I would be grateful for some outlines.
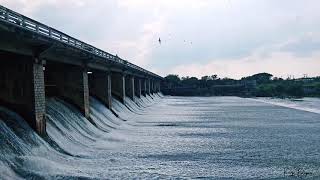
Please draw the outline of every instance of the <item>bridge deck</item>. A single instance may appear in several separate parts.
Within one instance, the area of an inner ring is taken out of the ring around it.
[[[0,21],[2,28],[9,27],[7,28],[13,27],[23,31],[31,33],[39,39],[40,37],[47,40],[54,42],[58,42],[63,45],[69,47],[74,48],[86,54],[90,54],[94,58],[100,61],[104,61],[107,63],[115,63],[120,65],[128,69],[134,70],[149,76],[162,79],[162,77],[158,75],[129,62],[102,50],[91,45],[81,41],[66,34],[46,25],[36,21],[18,13],[11,10],[0,5]]]

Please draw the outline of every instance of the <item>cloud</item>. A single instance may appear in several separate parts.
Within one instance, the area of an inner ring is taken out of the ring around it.
[[[190,74],[198,74],[202,72],[211,73],[210,69],[216,70],[223,76],[238,77],[239,73],[233,69],[233,64],[238,64],[243,69],[241,74],[250,74],[254,68],[268,60],[272,64],[276,64],[279,58],[284,58],[288,61],[299,62],[300,66],[307,69],[299,70],[311,74],[315,72],[309,66],[309,60],[315,58],[320,46],[319,30],[320,26],[320,13],[318,9],[320,2],[316,0],[301,1],[283,0],[262,0],[258,1],[246,0],[163,0],[109,0],[105,1],[95,0],[0,0],[1,4],[64,32],[72,36],[148,69],[153,69],[164,75],[169,72],[184,72],[183,67],[189,67]],[[257,63],[248,63],[246,59],[253,59],[253,55]],[[297,73],[288,71],[293,69],[282,67],[289,74]],[[160,36],[162,40],[161,47],[157,41]],[[285,66],[284,62],[278,66]],[[242,66],[243,62],[247,66]],[[313,61],[317,65],[317,61]]]
[[[289,42],[285,44],[281,47],[280,48],[281,51],[290,52],[294,53],[297,56],[308,56],[312,54],[314,52],[320,51],[320,40],[319,36],[313,35],[312,33],[305,36],[303,37]]]
[[[66,0],[68,1],[62,0],[45,0],[47,1],[41,0],[0,0],[1,4],[5,4],[8,6],[13,8],[21,13],[26,14],[32,14],[34,11],[38,11],[42,6],[46,5],[53,6],[57,6],[61,8],[66,7],[82,7],[86,5],[86,1],[84,0]]]
[[[140,9],[147,8],[170,8],[174,9],[187,8],[187,9],[192,8],[202,8],[206,6],[210,3],[210,0],[185,0],[181,1],[177,0],[176,1],[172,0],[157,0],[153,1],[147,0],[122,0],[118,3],[122,6],[129,8],[136,8]],[[183,7],[182,5],[183,3]]]
[[[154,47],[159,45],[157,41],[158,37],[159,39],[159,34],[161,34],[165,28],[166,24],[163,16],[159,16],[155,15],[151,18],[153,19],[149,22],[145,22],[142,26],[140,26],[137,32],[138,36],[134,38],[124,39],[119,41],[115,40],[111,47],[115,49],[121,54],[120,57],[123,57],[133,61],[138,65],[143,67],[147,66],[151,59],[151,57]]]
[[[211,75],[216,74],[220,77],[226,77],[239,79],[239,78],[255,74],[255,73],[266,72],[276,75],[276,76],[285,78],[290,75],[294,75],[296,77],[301,77],[305,74],[308,74],[310,76],[320,76],[320,51],[316,52],[318,53],[314,53],[310,56],[306,57],[298,57],[291,53],[285,52],[279,52],[273,53],[267,57],[261,58],[261,55],[253,55],[243,58],[239,59],[219,60],[213,60],[206,64],[190,64],[182,65],[175,67],[167,72],[171,74],[178,74],[182,76],[194,76],[199,78],[205,75]]]

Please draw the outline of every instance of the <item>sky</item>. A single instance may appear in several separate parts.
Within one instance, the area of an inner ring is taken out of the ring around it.
[[[198,77],[216,74],[221,78],[226,77],[238,79],[242,77],[262,72],[267,72],[279,77],[285,78],[289,76],[299,77],[306,76],[320,76],[320,1],[315,0],[184,0],[0,0],[0,4],[6,7],[46,24],[74,37],[120,57],[160,75],[175,74],[182,76],[194,76]],[[161,37],[161,44],[157,41]]]

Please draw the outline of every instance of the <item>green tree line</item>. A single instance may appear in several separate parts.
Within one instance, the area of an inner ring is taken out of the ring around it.
[[[164,86],[163,90],[165,94],[174,95],[195,95],[199,96],[206,95],[226,95],[247,96],[270,97],[296,97],[315,96],[320,97],[320,77],[305,78],[293,79],[289,78],[285,79],[275,77],[271,74],[267,73],[259,73],[251,76],[240,78],[242,79],[238,80],[227,78],[220,78],[216,75],[203,76],[199,79],[196,77],[190,77],[188,76],[179,78],[179,76],[174,74],[170,74],[165,77]]]

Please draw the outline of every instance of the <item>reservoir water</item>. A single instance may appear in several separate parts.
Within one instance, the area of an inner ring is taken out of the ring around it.
[[[20,116],[4,107],[0,107],[0,179],[135,179],[187,179],[191,178],[216,179],[286,179],[299,178],[316,179],[320,177],[320,100],[315,98],[308,98],[300,100],[250,99],[235,97],[164,97],[160,95],[153,95],[139,99],[135,103],[127,98],[125,105],[113,98],[113,110],[120,116],[117,117],[96,99],[90,97],[90,104],[91,122],[84,118],[78,110],[71,105],[58,98],[50,98],[47,102],[47,137],[42,138],[37,135]]]

